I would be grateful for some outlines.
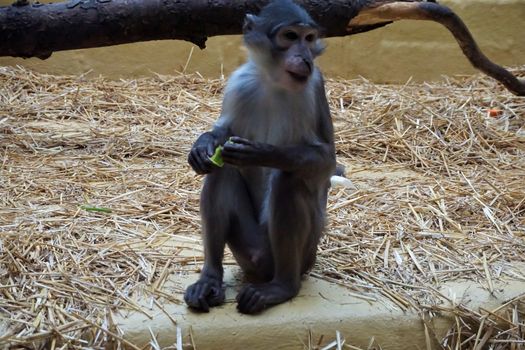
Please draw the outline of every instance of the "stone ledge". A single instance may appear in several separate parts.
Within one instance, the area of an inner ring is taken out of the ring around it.
[[[239,314],[236,309],[235,296],[240,284],[233,276],[235,269],[228,269],[225,276],[227,300],[225,305],[212,309],[209,314],[189,311],[182,300],[182,295],[174,295],[181,303],[165,303],[162,310],[156,306],[152,307],[144,307],[153,318],[151,319],[142,313],[134,312],[118,315],[115,319],[117,326],[123,331],[125,339],[139,346],[143,346],[149,343],[153,333],[160,347],[173,347],[177,342],[177,326],[181,332],[183,345],[194,343],[197,350],[210,349],[303,349],[311,334],[312,344],[317,344],[322,336],[322,344],[327,344],[334,340],[337,330],[343,335],[347,343],[358,347],[367,348],[372,338],[385,349],[397,350],[426,348],[426,337],[423,323],[417,314],[394,309],[381,302],[372,302],[355,297],[348,289],[311,277],[305,279],[299,296],[288,302],[268,310],[259,315],[251,316]],[[503,302],[516,297],[525,292],[525,281],[516,281],[495,284],[493,295],[474,282],[470,281],[449,283],[440,288],[443,293],[452,299],[476,310],[480,307],[493,310]],[[432,319],[434,331],[438,337],[443,336],[453,323],[447,316]],[[171,285],[186,286],[196,280],[197,274],[181,277],[172,277]],[[150,305],[144,300],[142,305]],[[177,322],[175,326],[170,317]]]

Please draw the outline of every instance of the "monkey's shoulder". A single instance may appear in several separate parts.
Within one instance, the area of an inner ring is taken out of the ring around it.
[[[258,72],[255,66],[249,62],[241,66],[236,70],[232,74],[227,83],[225,91],[225,98],[233,97],[237,97],[241,96],[247,98],[254,97],[256,96],[249,96],[254,94],[261,89],[261,80]]]

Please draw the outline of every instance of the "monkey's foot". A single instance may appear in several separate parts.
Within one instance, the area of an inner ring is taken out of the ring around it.
[[[237,308],[240,313],[251,314],[257,313],[271,306],[282,303],[294,297],[298,293],[295,289],[289,286],[275,282],[269,282],[271,283],[259,284],[250,284],[243,288],[236,298],[238,303]]]
[[[225,296],[221,281],[207,277],[201,277],[197,282],[189,286],[186,290],[184,297],[185,302],[192,308],[205,312],[209,312],[209,308],[224,304]]]

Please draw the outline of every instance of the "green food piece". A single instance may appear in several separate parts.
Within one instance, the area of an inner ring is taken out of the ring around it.
[[[86,206],[82,205],[84,206],[79,207],[84,210],[94,212],[111,213],[112,211],[111,209],[107,208],[96,207],[90,206]]]
[[[213,156],[209,157],[210,161],[214,164],[219,167],[223,167],[224,163],[223,159],[222,158],[222,152],[223,148],[222,146],[218,146],[215,150]]]
[[[209,158],[211,162],[215,165],[219,167],[223,167],[224,166],[224,162],[222,158],[222,154],[223,146],[218,146],[215,150],[214,154],[210,157]],[[231,140],[232,138],[231,136],[226,142],[226,144],[231,143],[235,143]]]

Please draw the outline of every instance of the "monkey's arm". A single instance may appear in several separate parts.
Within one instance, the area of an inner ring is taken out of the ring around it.
[[[332,146],[327,143],[318,143],[305,145],[283,146],[276,146],[264,143],[256,142],[238,137],[231,137],[231,143],[226,143],[222,152],[222,157],[225,163],[240,166],[255,166],[275,168],[288,172],[295,172],[307,177],[318,175],[325,172],[332,173],[335,167],[335,153]]]
[[[188,162],[197,174],[208,174],[216,168],[209,158],[214,154],[216,147],[226,142],[231,133],[228,127],[222,126],[215,126],[212,131],[203,133],[195,142],[188,156]]]

